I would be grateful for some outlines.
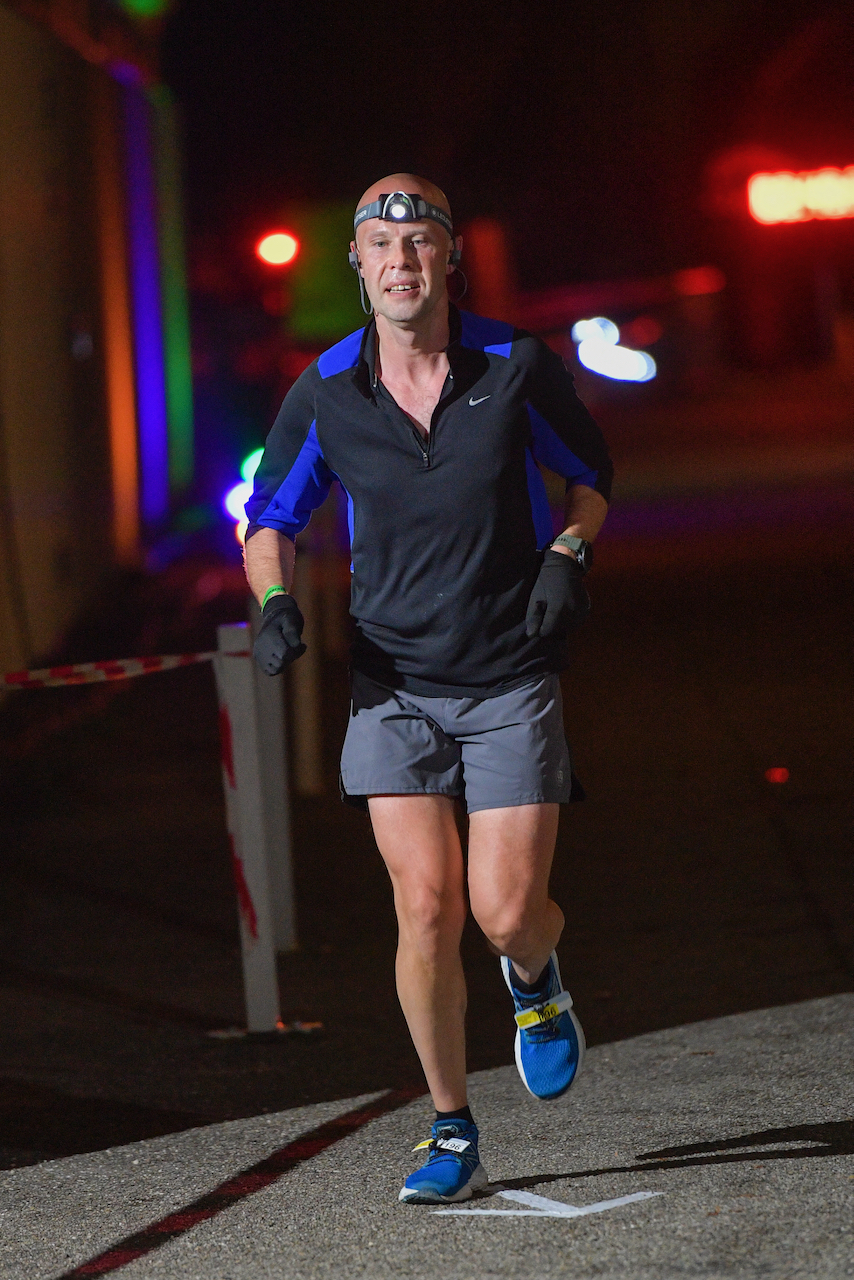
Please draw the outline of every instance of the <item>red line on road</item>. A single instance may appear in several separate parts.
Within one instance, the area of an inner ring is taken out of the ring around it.
[[[77,1280],[82,1277],[102,1276],[114,1271],[178,1238],[203,1221],[214,1217],[234,1204],[275,1182],[295,1168],[384,1114],[402,1107],[422,1094],[423,1090],[395,1090],[371,1103],[322,1124],[304,1134],[263,1160],[237,1174],[203,1196],[116,1243],[100,1254],[59,1276],[56,1280]]]

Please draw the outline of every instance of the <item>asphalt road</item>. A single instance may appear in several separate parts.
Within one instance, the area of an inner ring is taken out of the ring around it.
[[[393,1203],[428,1114],[423,1100],[400,1105],[308,1159],[255,1175],[255,1194],[219,1196],[227,1206],[202,1223],[186,1207],[362,1099],[424,1087],[392,987],[395,928],[389,886],[364,817],[339,805],[335,764],[346,713],[346,667],[333,658],[324,663],[325,795],[293,801],[299,951],[279,963],[284,1017],[323,1020],[323,1035],[269,1044],[214,1040],[206,1032],[241,1021],[242,999],[235,903],[223,814],[213,681],[208,669],[182,669],[122,686],[16,694],[0,710],[0,1156],[5,1196],[0,1276],[56,1277],[134,1232],[168,1243],[121,1268],[127,1276],[433,1275],[435,1259],[449,1276],[833,1277],[851,1274],[851,993],[854,988],[854,660],[854,512],[838,475],[812,468],[809,483],[775,485],[770,463],[764,488],[694,490],[662,464],[654,487],[630,486],[597,550],[592,619],[577,638],[564,682],[568,733],[588,799],[563,814],[553,888],[568,918],[560,960],[593,1051],[571,1106],[537,1109],[520,1091],[512,1066],[513,1023],[496,963],[473,928],[463,940],[470,985],[469,1062],[487,1169],[508,1188],[580,1206],[651,1190],[665,1194],[570,1220],[439,1216]],[[243,615],[240,573],[202,559],[183,561],[157,577],[118,583],[107,607],[66,641],[67,661],[210,647],[214,623]],[[164,1214],[181,1211],[189,1229],[151,1231]],[[764,774],[784,766],[790,780],[773,785]],[[503,1213],[525,1208],[495,1193]]]
[[[0,1274],[13,1280],[121,1273],[128,1280],[181,1276],[185,1280],[312,1280],[345,1276],[430,1278],[439,1275],[468,1280],[562,1276],[608,1280],[669,1280],[686,1276],[773,1280],[804,1276],[833,1280],[854,1274],[854,1082],[849,1068],[854,1050],[854,996],[848,995],[703,1022],[595,1048],[571,1098],[546,1106],[527,1097],[512,1066],[478,1073],[472,1078],[472,1103],[483,1131],[482,1155],[492,1180],[485,1192],[455,1215],[396,1203],[396,1193],[429,1118],[424,1099],[386,1113],[313,1154],[311,1144],[331,1118],[353,1113],[376,1095],[227,1123],[5,1173],[0,1178],[3,1231]],[[276,1152],[292,1152],[294,1163],[276,1170]],[[567,1206],[597,1211],[567,1216]]]

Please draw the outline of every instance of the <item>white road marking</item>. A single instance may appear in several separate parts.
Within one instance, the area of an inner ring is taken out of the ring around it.
[[[512,1216],[522,1216],[574,1218],[602,1212],[614,1208],[648,1199],[664,1194],[663,1192],[640,1192],[583,1206],[575,1206],[523,1191],[510,1191],[502,1189],[496,1193],[501,1198],[530,1207],[515,1210],[471,1208],[433,1210],[435,1214],[450,1215]]]

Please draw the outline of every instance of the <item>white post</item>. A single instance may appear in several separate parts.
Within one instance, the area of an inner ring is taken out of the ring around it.
[[[296,556],[293,584],[293,594],[305,620],[303,639],[307,645],[307,652],[290,666],[291,673],[295,732],[293,736],[294,776],[297,791],[303,795],[315,796],[323,794],[324,786],[322,760],[320,644],[322,632],[319,624],[318,593],[313,570],[313,557],[309,551],[301,551]]]
[[[286,752],[285,711],[285,675],[269,677],[253,662],[255,693],[261,747],[260,758],[265,837],[276,950],[281,953],[295,951],[298,945],[295,916],[290,817],[290,799]],[[257,602],[250,597],[251,630],[253,638],[257,635],[261,617]]]
[[[249,1032],[274,1032],[280,1021],[275,935],[266,831],[265,789],[262,782],[264,755],[249,624],[218,626],[218,656],[214,663],[219,698],[223,781],[234,876],[239,910],[247,1023]]]

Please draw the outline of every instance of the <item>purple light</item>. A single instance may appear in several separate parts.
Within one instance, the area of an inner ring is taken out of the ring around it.
[[[150,107],[143,93],[134,85],[125,83],[122,93],[124,103],[130,248],[130,265],[136,370],[141,482],[141,505],[143,517],[148,524],[156,524],[167,516],[169,501],[168,454],[168,425],[160,290],[156,188],[151,150],[152,134],[149,116]]]

